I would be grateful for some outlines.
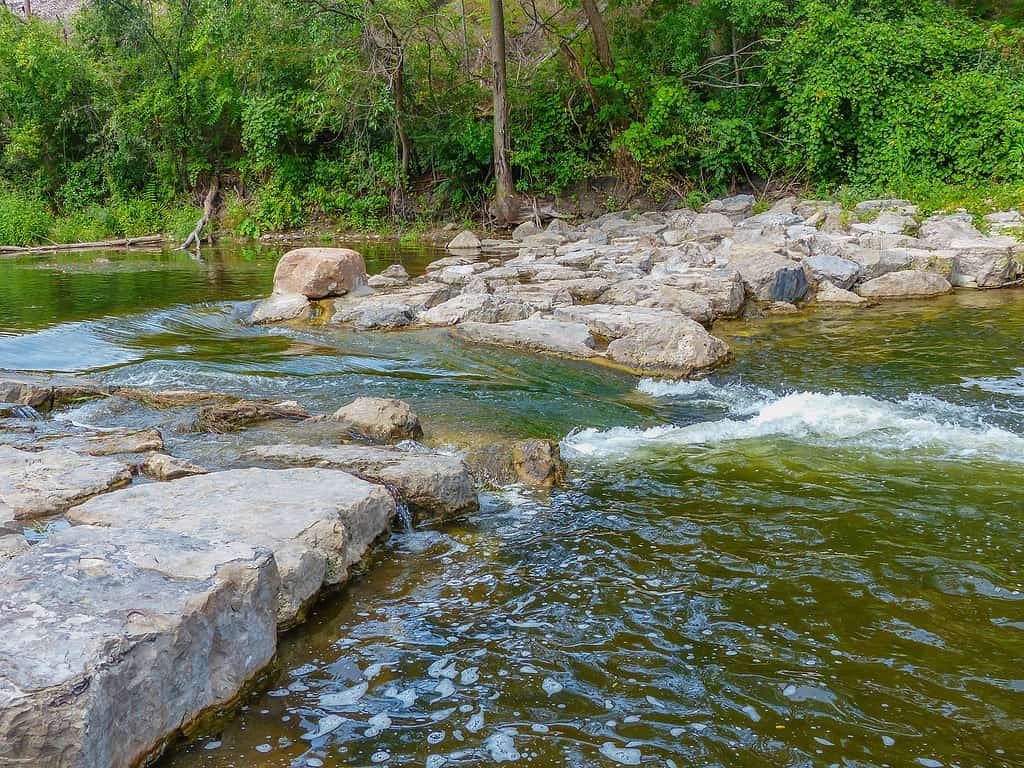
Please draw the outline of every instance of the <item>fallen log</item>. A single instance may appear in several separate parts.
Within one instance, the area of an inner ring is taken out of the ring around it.
[[[43,253],[59,251],[91,250],[130,247],[142,245],[153,245],[162,243],[165,239],[163,235],[151,235],[147,236],[101,241],[61,244],[53,244],[42,246],[0,246],[0,253],[7,254],[20,254]]]
[[[203,213],[193,230],[182,244],[176,248],[176,250],[185,251],[194,242],[198,247],[201,240],[201,234],[212,216],[215,202],[219,189],[219,177],[214,175],[204,201]]]

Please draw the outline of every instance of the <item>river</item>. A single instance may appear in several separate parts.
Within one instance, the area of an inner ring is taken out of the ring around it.
[[[278,249],[212,250],[200,262],[182,254],[83,254],[0,260],[0,367],[84,373],[105,381],[158,388],[204,388],[260,397],[294,398],[312,411],[328,411],[363,393],[400,397],[415,405],[433,445],[504,435],[560,438],[572,471],[568,483],[550,494],[514,489],[484,493],[480,514],[446,528],[400,531],[375,555],[371,570],[317,607],[306,624],[282,637],[277,673],[221,730],[167,756],[160,768],[269,768],[273,766],[467,766],[496,762],[540,766],[1021,766],[1024,762],[1024,291],[961,292],[940,299],[861,310],[832,310],[715,326],[736,354],[732,364],[704,382],[644,381],[599,367],[453,343],[441,330],[373,335],[323,327],[253,329],[238,324],[246,302],[268,293]],[[196,438],[169,412],[159,424],[173,453],[212,466],[231,466],[248,435]],[[81,423],[137,425],[152,412],[99,400],[63,415]],[[383,245],[365,250],[371,273],[400,260],[414,272],[438,254]]]

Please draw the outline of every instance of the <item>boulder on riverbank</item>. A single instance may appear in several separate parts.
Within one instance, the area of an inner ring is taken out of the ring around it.
[[[372,543],[388,530],[396,512],[395,501],[386,489],[341,471],[324,469],[239,469],[194,476],[163,483],[138,485],[97,497],[68,511],[65,516],[74,523],[124,529],[145,529],[165,531],[218,544],[243,543],[272,551],[282,580],[277,600],[277,619],[282,626],[292,625],[324,587],[345,582],[352,567],[364,557]]]
[[[857,290],[860,295],[867,298],[889,299],[926,297],[944,294],[952,290],[951,284],[939,274],[915,270],[905,270],[907,271],[891,272],[862,284]]]
[[[211,542],[168,531],[80,527],[52,535],[50,540],[0,566],[0,610],[4,629],[0,638],[0,764],[64,768],[133,768],[159,753],[174,735],[185,731],[205,713],[232,702],[273,658],[276,650],[275,600],[279,576],[270,552],[238,541]]]
[[[338,248],[300,248],[288,252],[279,261],[275,271],[273,284],[275,294],[298,294],[310,299],[320,299],[345,294],[368,283],[365,265],[362,255],[352,249]]]

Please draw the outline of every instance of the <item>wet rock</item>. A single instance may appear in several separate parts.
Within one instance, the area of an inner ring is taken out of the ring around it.
[[[300,294],[310,299],[318,299],[342,295],[368,283],[363,256],[354,250],[341,248],[299,248],[286,253],[278,263],[274,277],[274,294]]]
[[[607,304],[633,305],[665,310],[684,315],[703,325],[710,325],[716,315],[709,299],[692,291],[678,288],[662,279],[650,277],[624,281],[612,286],[599,297],[601,302]]]
[[[388,443],[408,439],[416,440],[423,436],[423,432],[419,419],[407,402],[401,400],[375,397],[361,397],[336,411],[328,419],[341,423],[344,428],[359,437],[376,442]]]
[[[292,624],[323,587],[346,582],[351,568],[365,556],[372,543],[387,531],[396,512],[395,501],[384,488],[335,469],[240,469],[189,477],[164,483],[141,484],[98,497],[66,512],[73,523],[125,528],[158,530],[220,544],[239,542],[273,551],[282,582],[277,597],[277,620],[283,627]]]
[[[952,290],[951,284],[940,275],[934,273],[915,270],[891,272],[862,284],[856,291],[862,296],[869,298],[901,298],[926,297],[947,293]]]
[[[806,293],[808,286],[805,272],[801,264],[781,255],[767,254],[762,256],[733,259],[729,262],[740,274],[745,284],[757,300],[766,302],[779,301],[793,302],[802,299]]]
[[[237,396],[214,392],[205,392],[186,390],[175,390],[155,391],[137,388],[114,389],[114,395],[139,402],[149,407],[157,409],[187,407],[212,401],[228,402],[237,400]]]
[[[276,649],[275,602],[279,574],[269,553],[238,542],[216,544],[164,531],[100,529],[84,526],[60,532],[0,568],[0,611],[4,626],[0,644],[0,764],[54,768],[130,768],[159,753],[176,734],[186,731],[204,714],[232,702],[273,658]]]
[[[7,534],[0,532],[0,565],[7,561],[12,559],[29,551],[30,546],[24,536],[19,533],[9,533]],[[2,757],[2,752],[0,752],[0,757]]]
[[[473,250],[477,250],[481,248],[481,242],[475,233],[469,230],[465,230],[460,233],[448,243],[448,249],[457,251],[464,250],[468,251]]]
[[[194,423],[194,430],[219,434],[233,432],[255,424],[276,420],[300,420],[309,418],[310,414],[293,401],[274,402],[245,400],[240,400],[233,402],[216,404],[202,407],[199,411]]]
[[[208,470],[168,455],[154,452],[148,455],[139,466],[140,471],[143,475],[159,481],[167,481],[195,475],[206,474]]]
[[[122,462],[111,459],[84,456],[63,448],[33,452],[28,452],[0,445],[0,516],[10,515],[14,519],[23,520],[59,514],[73,504],[129,483],[131,479],[130,469]]]
[[[458,457],[432,453],[409,452],[377,447],[349,445],[325,447],[288,444],[256,447],[247,454],[262,460],[292,466],[314,466],[343,470],[375,483],[381,483],[395,490],[401,502],[405,502],[418,517],[433,519],[447,519],[476,511],[479,505],[471,474],[465,463]]]
[[[716,213],[725,215],[732,223],[737,223],[751,215],[756,201],[752,195],[737,195],[725,199],[709,201],[701,210],[705,213]]]
[[[309,300],[306,296],[296,293],[280,293],[258,302],[253,307],[245,321],[248,325],[257,325],[284,321],[297,318],[309,312],[310,305]]]
[[[561,456],[558,443],[547,440],[532,440],[519,443],[513,446],[512,457],[514,472],[520,481],[537,487],[552,487],[564,481],[566,468]]]
[[[359,329],[366,330],[377,328],[387,329],[404,327],[414,322],[417,315],[449,299],[451,295],[451,288],[443,284],[428,282],[385,293],[377,293],[360,296],[348,296],[335,301],[331,323],[353,325]]]
[[[842,289],[849,289],[855,282],[860,274],[861,269],[858,263],[836,256],[828,255],[819,255],[804,259],[804,267],[812,283],[820,283],[827,281]]]
[[[17,403],[10,403],[0,402],[0,419],[28,419],[33,420],[41,418],[41,414],[36,409],[29,405],[25,405]]]
[[[663,309],[644,307],[604,304],[592,304],[557,308],[554,312],[555,319],[567,322],[584,324],[594,335],[609,339],[616,339],[633,334],[641,328],[667,323],[673,323],[681,317],[679,314]]]
[[[848,290],[837,287],[827,280],[822,280],[817,287],[816,303],[827,305],[863,305],[867,303],[866,299]]]
[[[70,403],[102,397],[110,392],[110,387],[89,380],[66,376],[55,376],[23,373],[0,370],[0,402],[27,405],[44,412]]]
[[[687,376],[714,368],[728,358],[729,350],[725,342],[711,335],[699,324],[689,319],[680,317],[674,321],[642,327],[632,334],[613,341],[608,345],[607,354],[609,359],[637,373],[672,376]]]
[[[490,324],[469,322],[453,327],[451,333],[458,338],[468,341],[515,348],[527,351],[547,353],[579,358],[589,358],[597,355],[596,343],[587,327],[583,324],[532,317],[528,319],[498,324]]]
[[[76,443],[74,448],[85,454],[93,456],[107,456],[116,454],[137,453],[163,450],[164,444],[162,436],[158,429],[149,428],[138,430],[116,430],[95,434],[84,438],[80,443]]]
[[[528,318],[534,311],[533,307],[510,296],[504,295],[492,295],[484,293],[464,293],[432,308],[420,316],[420,322],[431,325],[447,326],[466,321],[490,323],[497,323]]]

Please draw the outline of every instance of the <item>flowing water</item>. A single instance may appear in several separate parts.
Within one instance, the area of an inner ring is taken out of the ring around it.
[[[252,329],[237,324],[243,301],[267,293],[276,251],[213,252],[201,263],[184,256],[74,256],[0,261],[0,367],[84,372],[110,382],[169,388],[197,387],[294,400],[323,412],[361,393],[397,396],[413,401],[434,445],[505,435],[560,437],[572,471],[567,485],[549,495],[517,489],[486,493],[478,516],[441,529],[399,530],[363,577],[317,607],[307,624],[284,636],[272,684],[218,731],[167,757],[162,768],[378,765],[459,766],[499,763],[542,766],[1022,766],[1024,756],[1024,291],[958,293],[948,298],[863,311],[843,309],[716,328],[737,354],[734,363],[705,382],[646,381],[592,366],[461,345],[437,331],[365,335],[323,327]],[[160,425],[176,454],[228,467],[253,433],[198,440],[176,428],[185,416],[103,400],[63,415],[83,423]],[[373,272],[400,257],[414,270],[433,255],[382,250],[369,260]]]

